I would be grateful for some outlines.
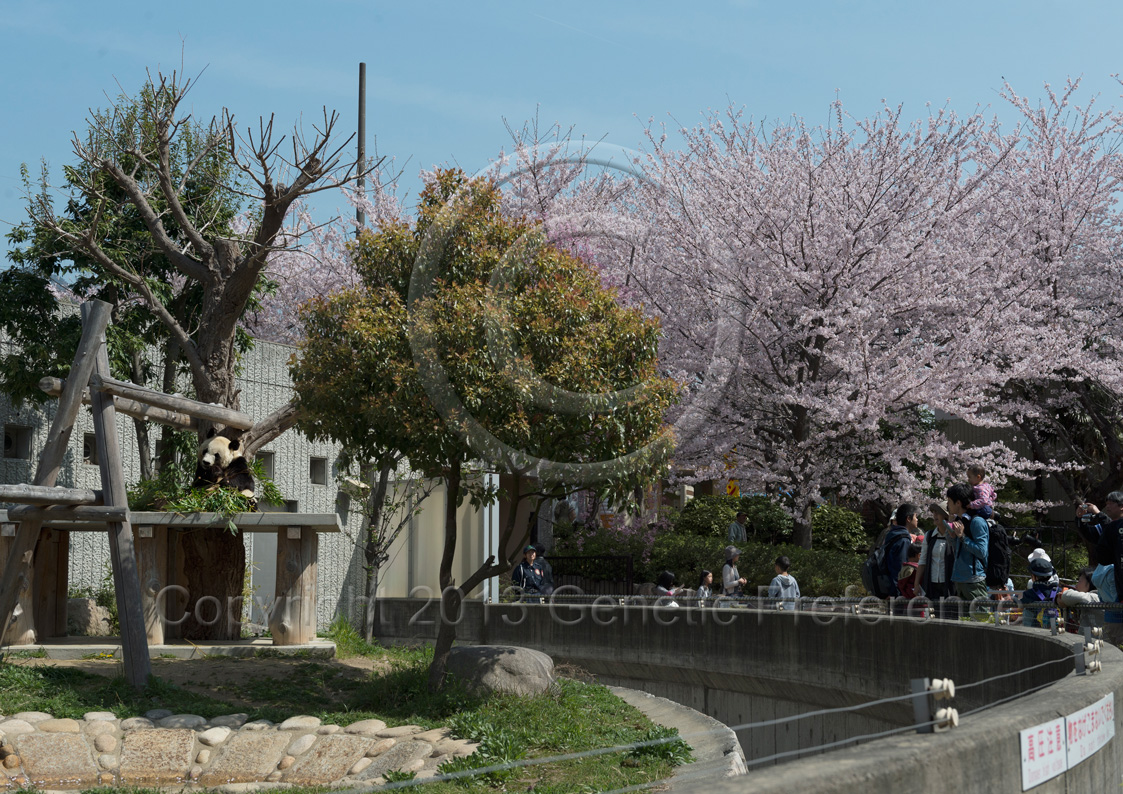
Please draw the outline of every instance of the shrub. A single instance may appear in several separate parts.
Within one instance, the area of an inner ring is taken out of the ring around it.
[[[737,511],[742,509],[740,500],[731,496],[700,496],[690,501],[673,520],[674,531],[681,534],[726,539],[728,526],[735,519]]]
[[[825,504],[815,508],[812,517],[812,543],[817,548],[853,552],[865,549],[869,545],[870,541],[863,527],[861,516],[857,513],[843,507]]]
[[[789,541],[792,536],[794,525],[791,515],[781,506],[766,495],[743,496],[740,500],[740,510],[747,514],[751,539],[773,544]]]

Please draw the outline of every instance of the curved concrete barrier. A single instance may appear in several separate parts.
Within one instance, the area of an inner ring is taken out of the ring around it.
[[[723,784],[723,790],[778,790],[855,791],[945,790],[989,792],[1021,790],[1020,731],[1090,705],[1109,693],[1123,692],[1123,652],[1105,647],[1102,674],[1074,677],[1071,635],[1054,638],[1042,631],[962,622],[926,621],[855,615],[624,607],[605,603],[599,606],[489,605],[469,602],[456,631],[461,642],[524,645],[550,654],[558,664],[574,664],[596,675],[601,682],[642,690],[692,708],[736,729],[750,776]],[[913,725],[913,707],[909,700],[779,722],[787,717],[909,694],[911,678],[953,678],[958,689],[954,705],[964,716],[960,727],[946,734],[906,733],[823,755],[818,747]],[[379,634],[384,640],[426,640],[436,636],[439,603],[388,598],[380,601]],[[1038,790],[1118,790],[1123,771],[1123,758],[1117,737],[1092,756]],[[998,703],[975,715],[966,712]]]

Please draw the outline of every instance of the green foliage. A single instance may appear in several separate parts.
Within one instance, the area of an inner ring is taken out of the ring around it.
[[[110,633],[119,635],[120,629],[118,608],[110,563],[106,562],[103,571],[103,577],[98,587],[89,586],[81,587],[70,586],[68,594],[69,598],[92,598],[97,605],[107,610],[110,618]]]
[[[810,550],[791,544],[775,545],[751,541],[740,546],[742,553],[738,565],[739,573],[747,579],[746,594],[755,596],[758,587],[767,587],[775,575],[774,560],[781,555],[788,556],[792,563],[790,573],[797,579],[803,596],[843,596],[848,586],[861,584],[860,567],[864,555],[818,548]],[[644,568],[642,581],[653,581],[658,571],[671,570],[681,583],[695,587],[702,569],[714,572],[716,591],[720,588],[720,572],[724,562],[725,539],[680,535],[676,533],[665,533],[656,538],[649,565]]]
[[[816,507],[812,515],[812,535],[815,549],[828,549],[847,552],[857,552],[866,549],[870,542],[863,526],[861,516],[853,511],[843,507],[826,504]]]
[[[689,763],[693,758],[690,746],[680,738],[678,730],[674,728],[657,725],[648,730],[640,741],[645,743],[629,751],[628,757],[635,759],[653,758],[665,761],[673,766]]]
[[[693,499],[680,511],[673,521],[675,532],[684,534],[704,537],[727,538],[727,529],[740,509],[740,501],[736,497],[724,496],[700,496]]]
[[[739,509],[748,515],[747,523],[751,530],[749,537],[761,542],[778,543],[791,540],[794,523],[792,518],[786,510],[772,499],[764,495],[741,496]]]
[[[388,770],[383,776],[388,783],[406,782],[414,780],[416,773],[412,771],[408,772],[401,770]],[[405,788],[414,788],[412,787],[402,787]]]

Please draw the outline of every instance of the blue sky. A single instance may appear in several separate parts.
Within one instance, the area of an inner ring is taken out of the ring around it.
[[[24,218],[18,166],[47,158],[55,174],[70,160],[70,132],[84,129],[88,108],[103,106],[122,89],[132,93],[144,82],[145,68],[179,68],[201,77],[190,98],[196,114],[206,119],[228,105],[244,127],[273,112],[282,130],[303,116],[306,124],[318,120],[323,105],[341,111],[341,128],[354,129],[358,62],[368,63],[368,144],[405,167],[405,185],[415,194],[417,170],[451,162],[474,172],[509,143],[503,119],[517,126],[537,112],[543,122],[574,126],[576,135],[637,148],[646,119],[694,124],[705,110],[737,103],[757,118],[778,119],[796,114],[823,124],[836,91],[850,114],[863,116],[879,109],[881,100],[904,104],[906,119],[926,115],[925,102],[966,111],[988,106],[1008,118],[998,95],[1004,76],[1021,93],[1038,97],[1045,81],[1060,86],[1068,76],[1084,76],[1084,98],[1098,93],[1103,104],[1123,106],[1120,85],[1109,75],[1123,71],[1123,3],[1072,3],[995,0],[984,2],[780,2],[776,0],[713,2],[385,2],[370,0],[321,0],[315,3],[194,0],[190,3],[5,1],[0,19],[0,67],[3,71],[0,152],[0,234]],[[329,214],[341,201],[329,192],[316,199],[317,216]]]

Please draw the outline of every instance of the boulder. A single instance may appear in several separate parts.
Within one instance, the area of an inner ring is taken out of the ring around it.
[[[97,605],[93,598],[69,598],[67,605],[67,633],[71,636],[109,636],[111,632],[110,614],[108,609]]]
[[[512,646],[464,646],[451,649],[447,670],[463,681],[469,690],[477,693],[502,692],[523,695],[534,695],[544,692],[553,682],[553,661],[548,655],[531,649]]]

